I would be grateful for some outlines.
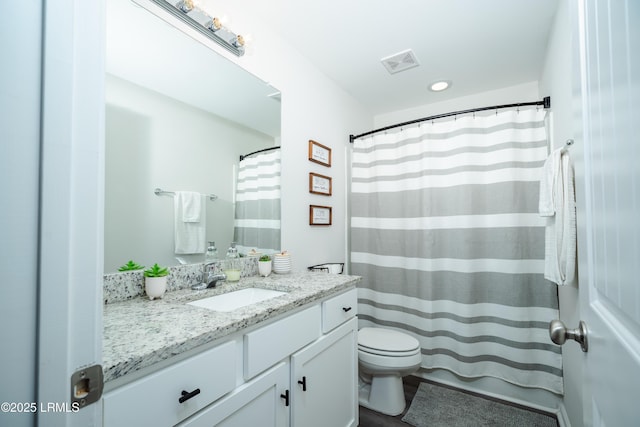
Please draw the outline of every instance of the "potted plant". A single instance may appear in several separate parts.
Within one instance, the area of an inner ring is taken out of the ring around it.
[[[131,260],[128,261],[128,262],[120,267],[119,267],[118,271],[121,272],[133,271],[142,269],[146,268],[144,266],[140,265],[135,262]]]
[[[270,274],[272,269],[271,258],[267,255],[262,255],[259,259],[258,266],[259,270],[259,274],[264,277],[266,277]]]
[[[168,268],[164,267],[160,267],[157,263],[154,266],[144,271],[145,283],[145,290],[150,299],[151,300],[158,298],[162,298],[167,288],[167,276],[169,273]]]

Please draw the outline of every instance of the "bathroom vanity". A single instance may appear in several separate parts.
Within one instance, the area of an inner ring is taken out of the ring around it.
[[[167,293],[163,299],[151,301],[144,297],[105,305],[103,364],[105,383],[103,426],[125,425],[238,426],[356,426],[358,422],[357,381],[357,295],[355,287],[360,277],[319,273],[302,273],[244,278],[236,284],[222,283],[218,288],[201,291],[186,289]],[[216,311],[190,304],[194,301],[249,288],[268,289],[286,293],[229,311]]]

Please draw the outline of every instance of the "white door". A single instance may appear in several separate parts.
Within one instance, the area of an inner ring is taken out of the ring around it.
[[[577,29],[574,33],[580,46],[580,81],[581,102],[577,104],[582,120],[582,128],[576,136],[576,144],[583,144],[584,164],[576,164],[577,176],[577,186],[579,263],[581,309],[589,330],[589,349],[585,356],[584,420],[588,426],[640,426],[640,138],[640,2],[633,0],[619,1],[585,0],[577,3],[575,13]]]

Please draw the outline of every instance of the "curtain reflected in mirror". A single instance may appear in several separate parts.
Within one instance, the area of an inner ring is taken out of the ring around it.
[[[247,253],[252,250],[265,254],[280,252],[281,202],[280,204],[281,184],[281,156],[280,148],[276,147],[246,156],[239,162],[235,206],[235,216],[234,239],[240,252]]]

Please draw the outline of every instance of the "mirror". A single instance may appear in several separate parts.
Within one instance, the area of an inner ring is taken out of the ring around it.
[[[106,96],[105,237],[105,273],[115,272],[130,259],[147,266],[157,263],[168,266],[203,261],[205,254],[179,255],[174,254],[174,203],[172,194],[156,195],[153,189],[158,188],[169,192],[194,191],[205,195],[214,194],[218,197],[214,202],[207,197],[202,199],[206,210],[206,241],[215,241],[219,254],[223,255],[234,237],[234,217],[235,183],[240,155],[280,145],[280,106],[279,91],[129,0],[111,0],[107,2],[106,49]]]

